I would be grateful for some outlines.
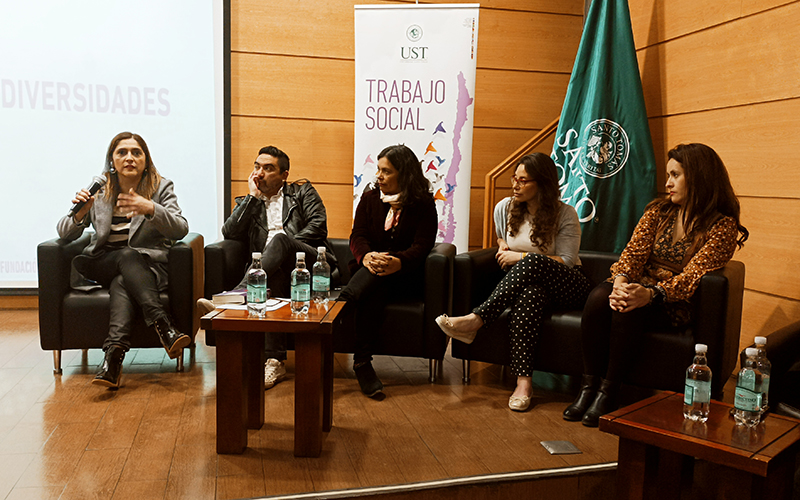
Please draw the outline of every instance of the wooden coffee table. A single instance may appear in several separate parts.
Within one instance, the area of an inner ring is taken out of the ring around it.
[[[683,394],[665,392],[601,417],[599,430],[619,436],[619,446],[617,480],[617,499],[643,499],[648,492],[658,491],[658,498],[681,498],[681,490],[690,487],[692,470],[695,457],[739,472],[736,488],[746,488],[747,498],[791,499],[795,459],[800,441],[800,420],[770,414],[754,429],[736,425],[730,414],[731,405],[712,400],[709,419],[705,424],[693,423],[682,416]]]
[[[274,311],[267,312],[264,318],[251,318],[246,310],[216,309],[201,318],[201,327],[207,331],[214,331],[216,336],[217,454],[241,454],[247,446],[247,429],[259,429],[265,422],[264,353],[264,332],[286,332],[294,335],[295,345],[295,425],[294,456],[317,457],[321,454],[322,433],[330,430],[332,425],[333,362],[332,343],[333,323],[343,306],[343,302],[332,302],[323,308],[312,303],[307,316],[293,315],[288,304]]]

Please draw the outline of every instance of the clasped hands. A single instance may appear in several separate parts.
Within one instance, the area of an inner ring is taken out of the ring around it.
[[[497,242],[499,248],[495,257],[499,265],[503,269],[507,269],[513,266],[523,258],[524,254],[516,251],[511,251],[507,243],[502,238],[498,238]]]
[[[612,292],[609,296],[609,305],[613,310],[624,313],[649,304],[652,298],[652,294],[651,290],[637,283],[628,283],[622,276],[614,281]]]
[[[384,276],[393,274],[401,269],[401,262],[399,258],[390,255],[386,252],[369,252],[364,257],[362,261],[363,265],[373,274],[380,276]]]

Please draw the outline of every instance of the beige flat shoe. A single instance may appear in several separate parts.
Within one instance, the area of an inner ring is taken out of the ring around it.
[[[531,398],[527,396],[510,396],[508,405],[511,410],[521,412],[525,411],[529,408],[530,404]]]
[[[437,324],[447,336],[460,341],[466,344],[470,344],[473,342],[477,332],[467,332],[467,333],[456,331],[450,319],[446,314],[442,314],[435,319]]]

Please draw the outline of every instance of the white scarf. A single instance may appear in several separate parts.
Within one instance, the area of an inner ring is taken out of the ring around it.
[[[388,211],[384,226],[386,231],[397,225],[401,208],[399,201],[400,193],[392,195],[387,195],[381,192],[380,198],[382,202],[390,204],[390,210]]]

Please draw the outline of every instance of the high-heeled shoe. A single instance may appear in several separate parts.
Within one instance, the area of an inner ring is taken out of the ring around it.
[[[617,397],[620,384],[604,379],[601,382],[595,398],[591,405],[582,418],[582,424],[588,427],[598,427],[600,417],[617,409]]]
[[[103,363],[100,370],[92,381],[92,384],[99,385],[111,388],[119,388],[121,381],[122,363],[125,356],[125,350],[121,347],[117,345],[113,345],[106,350]]]
[[[435,319],[437,324],[447,336],[460,341],[466,344],[471,344],[476,337],[477,331],[469,332],[460,332],[455,329],[447,314],[442,314]]]
[[[191,337],[178,331],[167,318],[163,317],[155,320],[153,327],[157,334],[170,359],[174,359],[178,357],[183,349],[191,343]]]
[[[569,421],[577,421],[581,420],[588,409],[591,405],[595,398],[597,393],[597,389],[600,382],[600,377],[589,375],[583,375],[580,390],[574,402],[565,409],[563,413],[563,419]]]

